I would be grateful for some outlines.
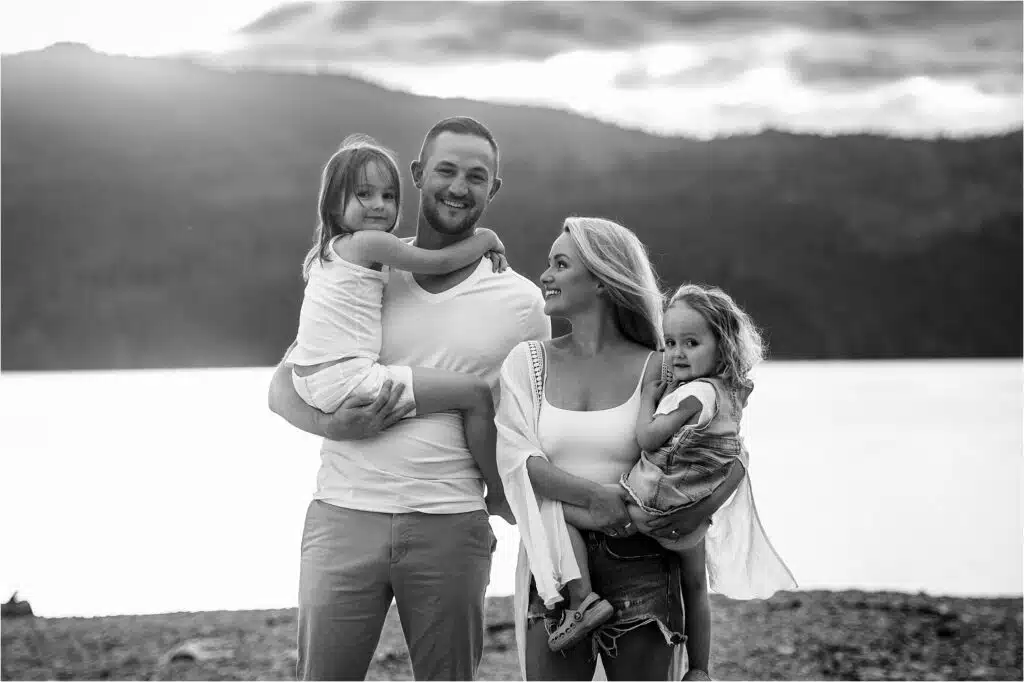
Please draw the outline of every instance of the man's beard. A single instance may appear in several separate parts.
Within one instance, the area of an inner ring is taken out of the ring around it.
[[[423,214],[426,221],[433,229],[439,233],[449,235],[459,235],[471,230],[479,220],[484,210],[475,207],[467,211],[466,217],[453,227],[446,222],[440,215],[439,207],[442,203],[435,198],[433,202],[423,201]]]

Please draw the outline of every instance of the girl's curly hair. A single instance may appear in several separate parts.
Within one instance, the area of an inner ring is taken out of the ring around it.
[[[747,374],[766,356],[766,346],[759,330],[749,315],[726,293],[718,287],[689,283],[679,287],[669,299],[666,309],[681,300],[699,313],[706,321],[714,334],[718,346],[717,363],[714,372],[728,387],[736,391],[753,389],[753,383]]]

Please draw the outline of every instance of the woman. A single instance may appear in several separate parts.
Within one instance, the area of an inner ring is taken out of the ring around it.
[[[678,560],[650,537],[634,534],[619,481],[640,456],[635,431],[642,386],[661,377],[661,295],[645,249],[634,233],[612,222],[595,218],[568,218],[550,250],[548,267],[541,277],[546,314],[569,319],[571,333],[543,344],[520,344],[508,355],[501,370],[501,398],[497,413],[499,470],[522,537],[516,583],[515,614],[521,673],[528,679],[585,679],[593,675],[598,657],[610,679],[680,679],[683,651],[677,645],[685,639]],[[548,650],[548,634],[558,618],[539,597],[580,576],[572,552],[563,513],[569,507],[575,525],[586,531],[590,576],[595,588],[617,611],[589,640],[558,654]],[[652,532],[672,538],[697,529],[729,497],[743,476],[741,467],[734,467],[727,484],[704,502],[652,523]],[[532,574],[559,576],[555,585],[535,585]]]

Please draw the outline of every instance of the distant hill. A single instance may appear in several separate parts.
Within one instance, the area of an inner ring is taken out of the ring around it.
[[[2,137],[2,370],[263,365],[274,363],[293,337],[302,290],[299,265],[312,236],[319,169],[345,134],[370,133],[398,151],[406,168],[431,123],[456,113],[477,117],[493,129],[502,147],[502,190],[486,215],[486,224],[502,232],[513,267],[536,280],[562,219],[569,214],[606,216],[629,226],[647,243],[666,287],[687,280],[713,282],[733,292],[766,330],[774,358],[832,358],[1020,356],[1022,340],[1021,133],[974,140],[904,140],[862,135],[830,138],[774,132],[704,141],[649,136],[552,110],[416,97],[341,76],[212,71],[184,61],[109,57],[72,44],[0,58]],[[415,219],[415,195],[409,190],[402,232],[410,235]]]

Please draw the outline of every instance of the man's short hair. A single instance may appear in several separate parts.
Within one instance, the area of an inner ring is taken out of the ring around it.
[[[485,139],[493,150],[495,158],[495,175],[497,175],[499,156],[499,147],[491,131],[483,124],[475,119],[465,116],[454,116],[439,121],[432,126],[425,136],[419,155],[420,163],[426,162],[426,153],[429,146],[441,133],[450,132],[455,134],[472,135]]]

